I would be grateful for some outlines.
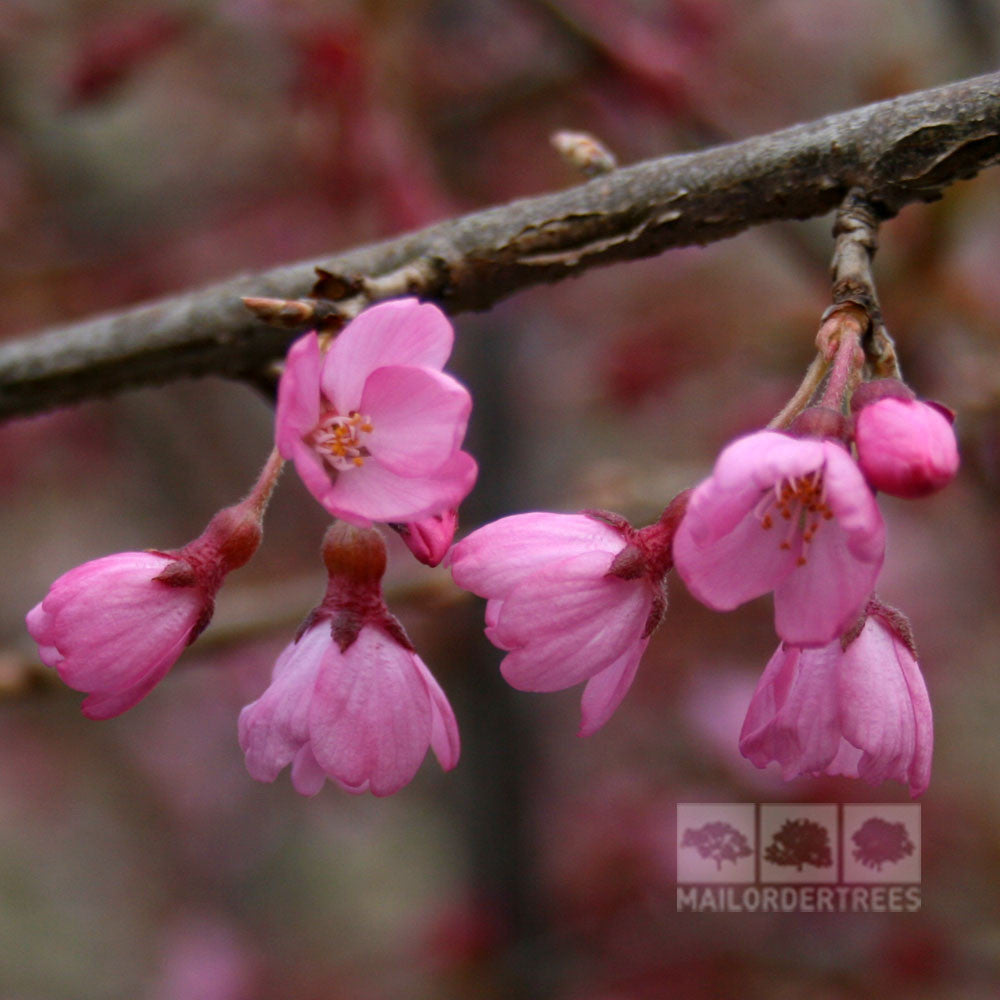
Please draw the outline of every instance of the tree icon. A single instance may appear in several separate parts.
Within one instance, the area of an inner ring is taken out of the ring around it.
[[[685,829],[681,845],[682,848],[694,847],[702,858],[715,860],[717,870],[721,870],[723,861],[730,861],[735,865],[740,858],[749,856],[753,853],[745,835],[733,826],[723,821],[707,822],[698,829]]]
[[[892,823],[878,817],[871,817],[851,836],[853,841],[857,846],[853,853],[854,858],[866,866],[880,872],[884,863],[896,864],[905,857],[913,854],[915,848],[904,823]]]
[[[831,867],[833,863],[828,830],[820,823],[807,819],[788,819],[774,835],[764,854],[765,860],[777,866],[793,866],[802,871],[804,865],[820,868]]]

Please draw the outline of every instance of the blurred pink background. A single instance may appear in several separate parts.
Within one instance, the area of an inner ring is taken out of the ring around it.
[[[393,542],[387,595],[453,702],[463,734],[464,759],[450,776],[427,764],[411,787],[385,801],[328,789],[312,800],[249,779],[235,738],[238,709],[262,691],[274,658],[324,589],[318,547],[326,517],[289,470],[271,507],[262,552],[221,591],[215,622],[152,696],[120,719],[97,725],[79,715],[79,699],[39,666],[22,617],[66,568],[116,550],[180,546],[246,489],[271,446],[271,408],[252,388],[209,378],[138,391],[0,427],[3,552],[0,595],[0,1000],[348,1000],[553,997],[562,1000],[745,997],[994,997],[1000,985],[1000,676],[998,505],[1000,498],[1000,172],[991,171],[884,226],[876,271],[886,319],[913,387],[956,408],[964,463],[958,482],[930,501],[883,501],[890,542],[880,595],[910,614],[936,714],[935,772],[923,803],[923,909],[907,914],[677,914],[674,848],[676,802],[908,802],[906,789],[832,779],[785,782],[740,758],[735,743],[749,695],[774,646],[769,598],[722,617],[695,604],[672,578],[671,607],[623,707],[595,737],[577,740],[578,692],[536,696],[507,690],[482,631],[481,605]],[[577,182],[548,143],[555,129],[587,129],[604,140],[624,163],[752,134],[994,68],[1000,55],[1000,3],[991,0],[413,0],[8,0],[0,10],[0,335],[13,336],[232,275],[349,247],[466,211]],[[464,529],[514,510],[609,507],[648,524],[672,495],[706,473],[722,443],[767,421],[797,386],[829,294],[830,218],[762,228],[722,243],[590,273],[580,280],[525,292],[485,315],[460,316],[453,369],[477,398],[469,444],[484,472],[462,515]]]

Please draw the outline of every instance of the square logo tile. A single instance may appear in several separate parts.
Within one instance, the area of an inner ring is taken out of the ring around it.
[[[843,882],[848,883],[919,883],[921,878],[920,843],[920,804],[893,804],[845,804],[843,819]]]
[[[728,883],[752,883],[755,879],[755,805],[741,803],[677,803],[677,879],[679,884]]]
[[[833,804],[781,804],[761,804],[760,831],[760,882],[765,883],[835,883],[838,875],[838,841],[837,806]]]

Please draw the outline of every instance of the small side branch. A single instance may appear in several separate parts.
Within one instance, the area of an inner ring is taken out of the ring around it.
[[[819,216],[836,208],[853,188],[865,192],[867,209],[886,219],[911,202],[937,199],[948,186],[1000,161],[1000,72],[838,114],[763,136],[612,170],[574,188],[459,217],[382,243],[241,278],[0,346],[0,419],[108,394],[125,388],[212,373],[255,382],[271,361],[282,356],[297,331],[293,316],[283,328],[270,327],[242,305],[242,296],[288,300],[328,297],[336,303],[330,323],[351,316],[371,300],[409,293],[437,303],[449,313],[486,309],[518,290],[575,276],[592,267],[654,255],[669,248],[713,242],[769,221]],[[845,274],[854,266],[845,258]]]

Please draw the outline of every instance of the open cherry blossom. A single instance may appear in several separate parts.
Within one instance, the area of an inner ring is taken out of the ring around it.
[[[474,484],[477,468],[471,456],[460,449],[471,408],[471,396],[463,386],[441,370],[452,349],[453,331],[447,319],[435,306],[410,299],[383,302],[363,312],[338,335],[324,355],[316,333],[308,334],[291,346],[279,386],[276,420],[276,441],[281,454],[292,461],[308,489],[331,514],[362,526],[376,521],[402,523],[418,521],[457,508]]]
[[[856,619],[873,587],[884,557],[884,527],[874,496],[853,459],[838,441],[812,437],[800,438],[773,431],[761,431],[736,440],[721,452],[711,476],[693,490],[686,513],[674,540],[675,566],[696,599],[717,610],[727,610],[774,590],[776,630],[787,643],[802,646],[823,646],[842,633]]]

